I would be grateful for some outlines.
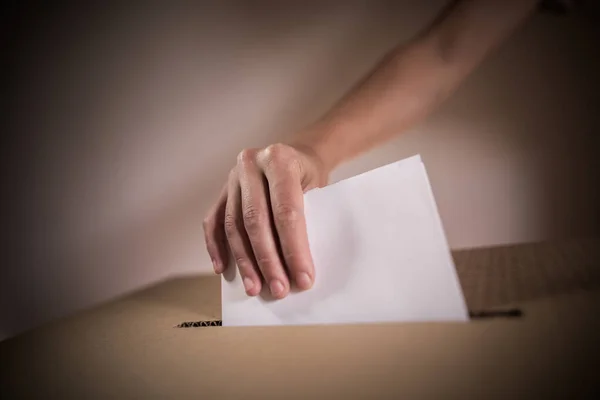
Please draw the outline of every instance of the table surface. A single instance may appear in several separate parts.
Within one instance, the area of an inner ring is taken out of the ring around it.
[[[220,318],[220,286],[218,277],[201,277],[174,279],[44,326],[0,343],[0,397],[89,398],[296,398],[445,398],[583,398],[600,388],[600,364],[596,347],[600,347],[600,238],[457,251],[453,253],[468,306],[473,311],[517,306],[525,312],[523,318],[482,320],[465,323],[433,323],[298,327],[200,328],[178,329],[172,327],[182,321]]]

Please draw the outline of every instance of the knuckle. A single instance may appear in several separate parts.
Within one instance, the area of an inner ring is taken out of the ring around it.
[[[247,272],[251,270],[253,270],[253,268],[249,259],[245,257],[241,256],[237,256],[236,258],[235,256],[235,263],[239,268],[245,272]]]
[[[276,256],[263,255],[265,256],[257,256],[256,260],[261,269],[266,275],[270,276],[277,272],[277,270],[282,268],[281,264],[278,260]]]
[[[259,228],[265,221],[264,214],[258,211],[258,209],[254,207],[248,207],[243,211],[243,215],[244,225],[248,231],[254,231]]]
[[[281,164],[285,164],[287,158],[289,158],[290,150],[288,146],[280,143],[275,143],[277,144],[272,144],[265,148],[265,156],[269,163]]]
[[[292,225],[297,222],[300,217],[299,211],[296,207],[286,204],[279,204],[274,206],[273,213],[274,219],[281,224],[288,225]]]
[[[298,253],[291,251],[284,251],[282,255],[289,269],[299,269],[302,265],[302,257]]]
[[[212,225],[212,219],[208,216],[204,218],[202,223],[203,229],[206,232],[208,232]]]
[[[256,155],[256,150],[252,149],[244,149],[238,154],[237,159],[237,163],[242,166],[247,166],[253,163],[254,159]]]
[[[224,218],[224,228],[227,235],[230,236],[235,234],[237,230],[237,220],[234,215],[230,214],[226,214]]]

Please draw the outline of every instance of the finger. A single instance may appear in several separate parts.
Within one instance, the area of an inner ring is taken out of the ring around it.
[[[238,268],[247,294],[251,296],[257,295],[261,289],[261,280],[249,240],[246,233],[242,217],[241,204],[241,192],[237,173],[235,169],[230,175],[227,197],[225,214],[223,222],[227,238],[232,255]]]
[[[304,214],[303,191],[301,181],[300,170],[295,162],[289,160],[296,160],[295,156],[289,152],[288,148],[280,146],[269,146],[261,158],[265,174],[268,181],[272,212],[282,254],[290,275],[298,288],[305,290],[310,288],[314,280],[315,272],[309,246]]]
[[[286,296],[289,291],[289,281],[277,248],[276,233],[272,226],[268,198],[268,188],[261,171],[254,161],[255,152],[245,150],[238,158],[238,169],[241,192],[242,211],[244,226],[252,247],[256,262],[273,297],[280,299]]]
[[[212,262],[215,273],[219,274],[223,272],[228,264],[228,257],[227,240],[224,228],[223,220],[224,220],[227,195],[227,185],[225,185],[216,203],[208,213],[203,223],[203,227],[206,247]]]

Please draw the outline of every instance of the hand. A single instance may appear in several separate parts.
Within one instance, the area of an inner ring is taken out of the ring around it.
[[[209,212],[204,222],[205,242],[216,273],[222,273],[228,264],[227,243],[242,278],[247,295],[254,296],[258,295],[266,283],[273,297],[280,299],[287,295],[292,284],[302,290],[309,289],[315,280],[315,272],[308,242],[303,204],[303,194],[308,190],[326,185],[328,175],[319,157],[309,147],[275,144],[262,149],[246,149],[239,154],[236,165],[230,172],[228,181],[217,202]]]

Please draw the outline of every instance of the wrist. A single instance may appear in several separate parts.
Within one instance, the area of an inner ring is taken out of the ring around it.
[[[292,137],[289,144],[308,154],[312,157],[316,159],[323,174],[328,177],[343,161],[343,150],[340,144],[339,136],[342,130],[327,127],[322,123],[317,123]]]

